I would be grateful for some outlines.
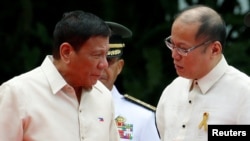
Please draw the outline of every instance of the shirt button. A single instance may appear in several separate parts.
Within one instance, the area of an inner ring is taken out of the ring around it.
[[[182,127],[185,128],[186,127],[183,123]]]

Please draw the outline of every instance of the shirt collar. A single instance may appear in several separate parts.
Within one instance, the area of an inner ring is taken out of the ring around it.
[[[198,83],[198,84],[203,94],[204,94],[219,80],[223,75],[227,69],[229,65],[227,63],[223,55],[222,56],[222,57],[218,64],[206,75],[200,79],[198,81],[197,79]]]
[[[59,91],[65,86],[67,85],[66,81],[64,79],[58,71],[54,64],[53,63],[53,57],[51,55],[47,55],[43,62],[42,63],[41,68],[43,71],[48,81],[53,93],[55,94]]]
[[[122,93],[121,95],[120,93],[115,85],[113,85],[113,87],[111,91],[111,93],[113,97],[114,98],[115,98],[119,99],[123,97]]]

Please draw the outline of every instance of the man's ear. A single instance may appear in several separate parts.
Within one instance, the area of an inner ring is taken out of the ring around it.
[[[69,62],[70,60],[70,56],[72,53],[73,49],[71,45],[69,43],[65,42],[61,44],[60,49],[60,53],[61,59],[65,62]]]
[[[220,42],[219,41],[215,41],[212,46],[212,53],[213,55],[217,55],[222,53],[222,46]]]
[[[123,59],[119,59],[117,63],[119,64],[117,64],[118,70],[118,74],[120,74],[124,66],[124,60]]]

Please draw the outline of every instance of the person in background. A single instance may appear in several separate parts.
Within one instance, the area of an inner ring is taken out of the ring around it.
[[[98,80],[103,70],[108,67],[108,63],[106,57],[109,47],[109,38],[111,34],[110,29],[104,21],[92,13],[77,10],[65,13],[60,21],[56,24],[53,35],[54,39],[54,43],[52,55],[47,55],[40,66],[30,71],[15,77],[3,83],[0,87],[0,138],[4,141],[86,141],[119,141],[119,136],[114,118],[114,107],[112,98],[108,89]]]
[[[225,46],[226,34],[226,26],[222,18],[216,11],[209,7],[204,5],[195,5],[185,9],[176,16],[171,28],[171,35],[165,39],[166,46],[171,50],[174,66],[178,75],[178,77],[164,89],[157,105],[156,116],[157,125],[162,141],[204,141],[208,139],[208,124],[215,124],[225,125],[238,124],[250,124],[250,80],[249,76],[228,64],[223,54],[223,50]]]
[[[121,141],[160,141],[159,137],[155,122],[155,107],[151,105],[141,101],[131,96],[126,94],[124,95],[120,93],[115,85],[116,80],[118,76],[122,71],[124,64],[124,59],[122,59],[123,49],[125,46],[124,39],[132,36],[131,30],[124,26],[118,23],[106,21],[112,32],[112,34],[110,38],[110,42],[109,46],[110,48],[108,52],[107,58],[109,65],[103,72],[99,80],[111,91],[114,102],[115,108],[115,118],[120,136]]]

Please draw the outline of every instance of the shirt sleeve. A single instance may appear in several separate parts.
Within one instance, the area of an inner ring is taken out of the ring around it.
[[[22,115],[24,108],[20,103],[21,99],[14,94],[13,90],[9,85],[3,84],[4,85],[0,86],[0,112],[1,110],[0,117],[0,134],[1,140],[10,141],[22,141],[23,139],[23,131],[22,124],[23,126],[22,119]]]

